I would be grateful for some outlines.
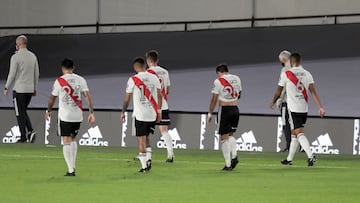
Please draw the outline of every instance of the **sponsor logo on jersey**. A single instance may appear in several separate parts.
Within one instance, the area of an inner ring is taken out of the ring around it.
[[[21,134],[19,128],[19,126],[15,125],[17,126],[13,126],[5,135],[2,140],[2,143],[15,143],[21,138]]]
[[[263,151],[263,147],[261,146],[257,146],[257,141],[254,134],[252,130],[248,132],[245,132],[236,140],[237,144],[237,150],[240,151],[257,151],[261,152]]]
[[[360,128],[359,129],[360,125],[360,119],[355,119],[354,122],[354,132],[353,149],[353,155],[360,155],[360,138],[359,134]]]
[[[174,149],[187,149],[187,144],[183,143],[181,143],[181,138],[176,128],[172,129],[171,128],[168,132],[172,139],[172,144]],[[157,143],[157,147],[160,148],[166,148],[166,145],[163,138],[161,136],[161,138]]]
[[[91,127],[86,133],[81,136],[83,137],[79,140],[79,144],[85,146],[109,146],[109,142],[104,140],[101,132],[98,126],[94,126],[96,127]]]
[[[310,147],[313,153],[320,154],[339,154],[340,150],[333,147],[334,146],[331,139],[329,134],[327,133],[323,135],[320,135],[316,140],[312,142],[311,147]]]

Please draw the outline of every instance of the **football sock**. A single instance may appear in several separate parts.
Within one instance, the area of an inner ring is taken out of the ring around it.
[[[141,165],[142,169],[146,169],[147,168],[146,159],[146,153],[139,153],[139,157],[138,155]]]
[[[229,140],[227,139],[225,140],[223,140],[221,141],[222,145],[222,150],[226,165],[226,167],[230,167],[231,165],[231,156],[230,152],[231,153]]]
[[[75,170],[76,166],[77,150],[78,146],[76,141],[72,141],[71,144],[71,148],[72,162],[72,166]]]
[[[232,136],[229,137],[229,138],[231,153],[231,158],[233,159],[237,157],[237,148],[236,139]]]
[[[146,161],[153,159],[152,158],[152,151],[151,147],[147,147],[146,150]]]
[[[300,133],[298,136],[298,140],[300,144],[306,153],[308,157],[308,158],[312,158],[313,156],[312,152],[310,148],[310,145],[308,140],[304,134],[305,133]]]
[[[289,152],[287,158],[288,161],[292,161],[297,150],[299,143],[298,138],[294,135],[292,135],[292,137],[290,145]]]
[[[63,147],[63,153],[65,160],[66,163],[68,167],[68,172],[70,173],[74,172],[74,168],[72,166],[71,153],[71,149],[69,148],[71,148],[70,144],[64,144]]]
[[[168,158],[172,158],[174,155],[173,150],[172,139],[169,133],[167,132],[163,132],[165,133],[161,133],[165,143],[167,151]]]

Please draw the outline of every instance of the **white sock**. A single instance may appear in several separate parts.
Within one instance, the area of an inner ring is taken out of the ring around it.
[[[72,141],[71,143],[71,147],[72,161],[72,166],[75,170],[76,166],[77,150],[78,146],[76,141]]]
[[[299,143],[298,138],[294,135],[292,135],[292,137],[291,141],[288,155],[287,159],[288,161],[292,161],[299,145]]]
[[[298,140],[300,144],[306,153],[308,157],[308,158],[312,158],[313,156],[312,152],[310,148],[310,145],[308,140],[304,134],[305,133],[300,133],[298,136]]]
[[[226,140],[221,141],[222,145],[222,150],[226,165],[226,167],[230,167],[231,165],[231,153],[229,140],[228,139]]]
[[[147,147],[146,150],[146,161],[153,159],[152,158],[152,151],[151,147]]]
[[[232,136],[229,137],[229,138],[231,153],[231,158],[233,159],[237,157],[237,148],[236,139]]]
[[[71,153],[71,149],[69,148],[71,148],[70,144],[64,144],[63,147],[63,153],[66,163],[68,167],[68,172],[70,173],[74,172],[74,168],[72,166]]]
[[[139,157],[138,155],[141,165],[142,169],[146,169],[147,167],[146,160],[147,162],[146,157],[147,159],[146,154],[147,153],[139,153]]]
[[[167,152],[168,158],[172,158],[174,156],[173,147],[172,139],[169,133],[167,132],[163,132],[165,133],[161,133],[165,143],[167,150]]]

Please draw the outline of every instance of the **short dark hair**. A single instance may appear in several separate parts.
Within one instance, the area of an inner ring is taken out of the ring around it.
[[[145,64],[145,60],[141,57],[137,57],[133,60],[133,64],[137,64],[136,63],[141,65],[144,66]]]
[[[217,66],[216,69],[216,73],[221,72],[219,73],[229,72],[228,67],[226,64],[221,64]]]
[[[73,69],[74,67],[74,63],[72,59],[66,58],[61,62],[61,66],[67,69]]]
[[[290,58],[294,60],[295,60],[296,63],[300,63],[301,61],[301,55],[298,53],[294,53],[290,55]]]
[[[151,50],[146,53],[146,58],[152,61],[153,62],[157,62],[159,58],[159,53],[155,50]]]

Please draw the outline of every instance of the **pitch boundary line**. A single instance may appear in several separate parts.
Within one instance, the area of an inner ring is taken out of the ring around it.
[[[61,156],[38,155],[32,155],[12,154],[0,154],[0,157],[17,158],[33,158],[54,159],[63,159],[63,157]],[[222,164],[222,162],[217,162],[197,161],[192,161],[178,160],[175,162],[182,163],[193,163],[211,165],[215,165]],[[94,157],[96,158],[82,158],[88,160],[109,161],[133,161],[132,159],[110,158],[98,158]],[[255,164],[241,163],[240,161],[239,165],[241,166],[245,166],[266,167],[281,167],[280,163],[278,164]],[[342,166],[323,166],[319,165],[321,166],[315,166],[315,168],[326,169],[358,169],[358,168]],[[309,168],[306,166],[297,165],[288,166],[288,167],[299,168]],[[152,161],[156,163],[159,162],[163,162],[159,160],[154,160]]]

